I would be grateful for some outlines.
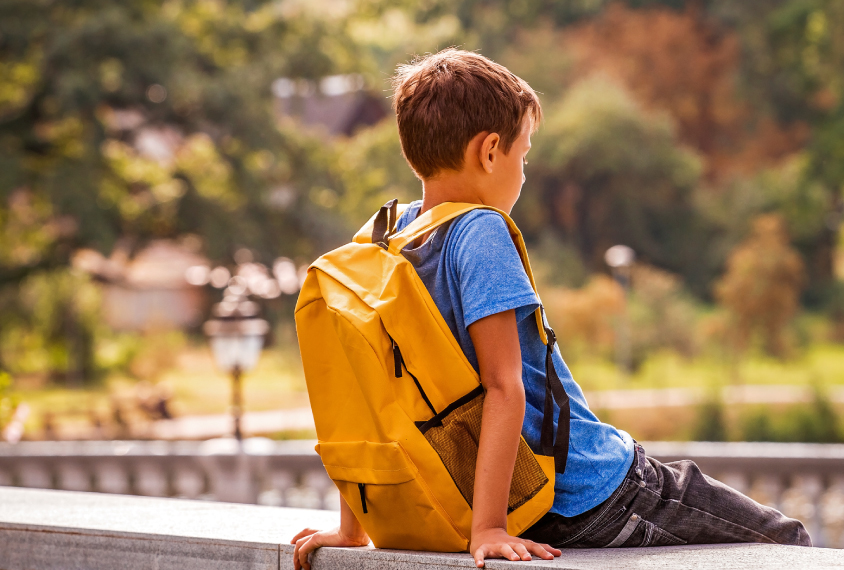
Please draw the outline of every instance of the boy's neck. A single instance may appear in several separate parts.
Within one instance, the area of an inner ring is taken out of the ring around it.
[[[460,202],[486,205],[481,192],[479,192],[475,181],[463,171],[454,173],[442,174],[433,179],[423,180],[423,199],[420,214],[425,212],[440,204],[447,202]]]

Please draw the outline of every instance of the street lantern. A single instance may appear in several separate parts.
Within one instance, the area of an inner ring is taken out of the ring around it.
[[[217,317],[204,323],[204,332],[209,336],[211,348],[217,365],[220,369],[230,375],[232,382],[232,412],[234,423],[234,436],[238,441],[242,440],[241,420],[242,416],[242,374],[251,370],[257,363],[269,326],[265,320],[258,318],[259,307],[256,302],[249,301],[240,295],[229,294],[220,302],[213,306],[212,314]]]
[[[635,260],[635,253],[633,249],[624,245],[616,245],[609,248],[605,253],[604,260],[611,269],[613,277],[622,287],[625,302],[623,316],[617,321],[616,332],[616,354],[618,367],[624,373],[630,372],[631,368],[630,355],[631,347],[629,316],[627,312],[627,297],[630,284],[631,268]]]

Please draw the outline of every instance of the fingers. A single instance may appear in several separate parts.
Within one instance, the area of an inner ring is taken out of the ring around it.
[[[485,559],[487,556],[492,557],[496,557],[492,550],[498,545],[482,545],[478,548],[477,548],[474,554],[475,563],[478,568],[481,568],[485,566]]]
[[[507,543],[483,544],[475,552],[473,556],[476,565],[479,569],[485,566],[485,558],[502,558],[514,561],[522,560],[527,561],[533,559],[531,555],[535,555],[544,560],[550,560],[557,556],[561,556],[561,551],[546,544],[541,544],[526,540],[520,540]]]
[[[309,528],[305,528],[293,537],[289,543],[294,544],[300,539],[304,537],[309,536],[319,531]]]
[[[510,546],[514,552],[518,557],[518,559],[525,561],[529,561],[532,559],[530,554],[524,543],[515,543]],[[512,557],[511,560],[515,560]]]
[[[318,535],[315,533],[310,536],[299,539],[294,549],[294,570],[298,570],[297,565],[305,570],[310,570],[310,564],[308,555],[319,547],[320,545],[317,539]]]
[[[509,544],[503,543],[498,543],[494,544],[488,544],[480,546],[475,554],[475,559],[477,567],[484,567],[484,558],[502,558],[514,561],[520,560],[520,558]]]
[[[546,544],[541,544],[526,540],[523,544],[530,553],[539,557],[545,560],[550,560],[557,556],[561,555],[562,552]]]
[[[299,553],[299,548],[300,546],[298,542],[295,545],[294,549],[293,558],[294,566],[294,570],[301,570],[301,564],[298,557]]]

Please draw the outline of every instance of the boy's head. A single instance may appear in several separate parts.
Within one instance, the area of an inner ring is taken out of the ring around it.
[[[393,101],[403,153],[416,174],[424,181],[434,178],[443,171],[462,171],[468,145],[482,133],[497,134],[492,145],[506,156],[517,139],[528,137],[537,127],[541,118],[541,108],[537,95],[527,83],[500,65],[476,53],[450,48],[399,67],[393,79],[394,95]],[[517,158],[521,165],[523,155]]]

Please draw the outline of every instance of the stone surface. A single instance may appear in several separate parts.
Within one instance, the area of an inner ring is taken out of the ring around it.
[[[328,527],[338,524],[338,514],[334,512],[276,508],[211,502],[1,487],[0,492],[0,566],[3,570],[134,569],[205,569],[214,570],[257,569],[278,570],[280,545],[306,526]]]
[[[562,556],[552,561],[513,562],[498,560],[487,560],[486,567],[490,570],[504,570],[526,568],[547,568],[577,570],[627,570],[638,568],[659,569],[715,570],[751,569],[755,570],[844,568],[844,551],[830,549],[806,548],[756,544],[740,545],[710,545],[646,548],[578,550],[564,550]],[[313,566],[313,570],[371,570],[387,568],[398,570],[431,570],[435,568],[475,568],[474,563],[468,554],[452,554],[420,553],[363,548],[359,549],[323,549],[317,553]],[[286,547],[282,547],[282,570],[293,569],[291,558]],[[351,550],[356,551],[353,556],[348,555]]]
[[[292,545],[287,543],[292,536],[304,527],[325,528],[338,524],[338,513],[330,512],[196,501],[0,487],[0,570],[182,569],[187,570],[292,569]],[[844,568],[844,551],[763,545],[716,545],[608,550],[567,550],[555,561],[513,562],[490,560],[486,566],[491,570],[534,567],[563,568],[577,570],[651,568],[725,569]],[[365,570],[386,568],[401,570],[475,567],[469,555],[380,550],[372,548],[320,549],[314,559],[313,570]]]

